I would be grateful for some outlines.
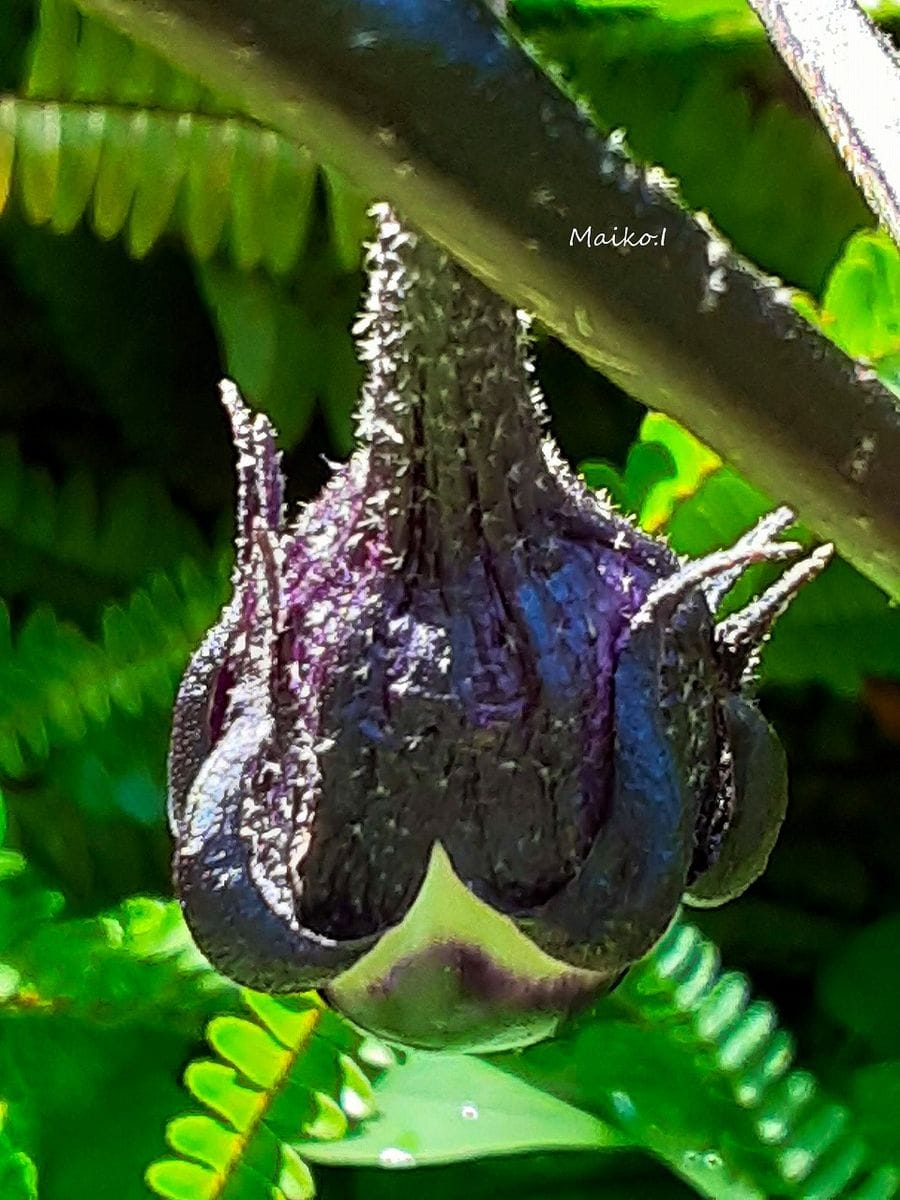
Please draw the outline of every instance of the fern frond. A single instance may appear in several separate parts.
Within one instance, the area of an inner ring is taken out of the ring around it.
[[[813,1075],[793,1067],[793,1043],[779,1027],[771,1004],[751,999],[748,982],[740,972],[721,971],[717,947],[689,925],[676,921],[649,955],[629,971],[619,988],[555,1040],[492,1060],[504,1070],[605,1120],[631,1143],[663,1159],[701,1194],[716,1200],[889,1200],[900,1193],[900,1168],[879,1162],[861,1136],[853,1113],[823,1096]]]
[[[2,966],[16,982],[3,990],[0,1013],[58,1014],[112,1029],[138,1025],[145,1029],[178,1030],[195,1037],[212,1010],[227,1008],[236,986],[214,971],[195,948],[176,903],[136,895],[102,917],[48,920],[4,951]]]
[[[101,22],[81,14],[66,0],[42,0],[24,97],[0,99],[0,214],[11,191],[16,187],[27,219],[61,234],[69,232],[85,217],[102,239],[124,234],[130,254],[143,257],[167,230],[182,235],[192,256],[202,262],[225,249],[242,272],[259,267],[277,276],[293,271],[304,249],[313,213],[318,167],[309,152],[242,115],[228,98],[209,90]],[[326,177],[336,258],[344,270],[358,270],[362,236],[369,230],[366,199],[330,171]]]
[[[11,1086],[10,1071],[5,1070],[3,1082],[3,1091],[0,1095],[0,1194],[12,1200],[37,1200],[37,1170],[34,1161],[21,1147],[9,1126],[9,1090]],[[10,941],[10,917],[15,909],[9,902],[9,880],[19,878],[26,868],[22,859],[10,869],[16,857],[13,851],[0,849],[0,948]],[[19,973],[6,963],[0,960],[0,1008],[19,985]],[[4,797],[0,791],[0,848],[6,838],[6,811]],[[28,919],[34,919],[31,912]]]
[[[900,1192],[900,1169],[873,1164],[868,1150],[855,1133],[849,1111],[823,1097],[810,1073],[792,1068],[793,1048],[790,1036],[778,1028],[776,1011],[769,1003],[750,999],[747,981],[739,972],[721,971],[715,946],[690,925],[675,923],[652,953],[631,971],[612,999],[635,1019],[669,1029],[685,1051],[698,1053],[727,1086],[735,1102],[749,1117],[768,1171],[755,1174],[769,1196],[795,1196],[810,1200],[887,1200]],[[704,1163],[700,1154],[687,1165],[712,1181],[718,1166],[716,1155]]]
[[[46,924],[55,920],[63,910],[65,902],[61,894],[45,887],[37,880],[23,856],[7,848],[0,856],[5,868],[0,873],[0,997],[5,999],[19,990],[20,974],[9,962],[12,955]]]
[[[227,99],[202,87],[102,23],[79,14],[66,0],[43,0],[25,97],[0,97],[0,214],[14,197],[28,222],[65,235],[84,220],[103,239],[121,236],[130,255],[141,259],[167,234],[182,237],[192,258],[209,269],[201,272],[201,284],[210,293],[228,368],[249,395],[278,421],[284,446],[293,444],[305,432],[318,398],[338,452],[348,452],[353,444],[351,415],[360,375],[348,329],[357,300],[355,285],[345,304],[333,275],[352,276],[359,270],[363,241],[371,229],[366,199],[333,170],[321,171],[308,152],[242,115]],[[304,291],[302,309],[279,284],[297,273],[299,260],[306,254],[314,220],[329,253],[329,276],[321,293]],[[209,260],[228,258],[239,272],[228,285],[226,266]],[[326,374],[320,369],[330,351],[338,368]],[[289,325],[302,336],[284,337]],[[243,327],[248,312],[254,328]],[[324,225],[318,212],[325,200]]]
[[[40,788],[51,796],[49,803],[57,810],[63,796],[79,811],[82,821],[103,821],[120,815],[146,829],[157,827],[161,821],[165,805],[165,758],[171,724],[170,715],[165,709],[132,717],[120,710],[112,710],[104,722],[93,727],[77,743],[57,747],[42,772]],[[38,838],[49,813],[38,811],[35,816],[33,837]],[[34,791],[30,788],[23,807],[42,808],[35,802]],[[92,830],[96,848],[100,849],[99,830]]]
[[[45,887],[17,852],[0,848],[0,1014],[60,1014],[106,1027],[133,1025],[169,1031],[176,1027],[196,1036],[199,1022],[208,1015],[213,1003],[220,1013],[237,990],[234,984],[215,972],[195,946],[176,903],[134,895],[103,916],[80,919],[60,919],[65,904],[62,895]],[[0,792],[0,847],[5,837],[6,805]]]
[[[215,113],[235,111],[226,99],[170,65],[157,55],[133,42],[105,23],[79,11],[70,0],[39,0],[35,33],[30,47],[29,64],[23,88],[28,97],[43,100],[64,100],[156,107],[175,111]]]
[[[304,246],[311,215],[317,168],[308,152],[240,117],[221,117],[95,104],[41,102],[8,96],[0,100],[0,212],[16,189],[26,218],[57,233],[70,233],[84,217],[104,240],[123,234],[129,253],[140,259],[170,230],[183,236],[193,256],[204,262],[221,248],[227,248],[243,271],[259,266],[277,275],[292,271]]]
[[[81,919],[59,919],[60,905],[28,930],[10,931],[11,943],[3,948],[0,968],[5,982],[0,999],[0,1014],[51,1016],[57,1015],[108,1028],[140,1027],[197,1036],[210,1011],[227,1009],[236,987],[214,971],[195,948],[176,903],[135,896],[104,916]]]
[[[147,1171],[147,1182],[161,1196],[176,1200],[305,1200],[316,1192],[310,1170],[291,1145],[304,1138],[335,1139],[375,1112],[375,1097],[369,1074],[357,1057],[367,1052],[359,1037],[312,993],[284,999],[246,991],[243,996],[255,1019],[227,1015],[213,1019],[207,1037],[220,1059],[193,1062],[184,1076],[188,1088],[206,1111],[177,1118],[167,1128],[167,1141],[180,1157],[156,1161]],[[389,1051],[381,1046],[371,1061],[382,1068],[393,1060]]]
[[[261,275],[242,274],[222,262],[199,265],[197,275],[207,306],[217,325],[222,353],[229,375],[240,381],[242,391],[253,398],[254,407],[266,412],[278,430],[280,444],[288,448],[298,443],[308,428],[317,399],[321,403],[337,451],[348,454],[354,443],[352,416],[363,375],[349,328],[358,297],[356,287],[335,289],[327,300],[305,290],[299,295]],[[357,229],[352,243],[357,254],[362,235]]]
[[[52,610],[40,607],[27,618],[13,640],[8,611],[0,602],[0,771],[14,777],[24,775],[32,762],[45,758],[51,745],[72,743],[83,737],[88,721],[104,721],[112,705],[134,715],[146,704],[169,707],[187,658],[216,615],[225,593],[224,572],[211,579],[189,560],[180,570],[177,581],[160,573],[122,605],[110,605],[102,615],[102,636],[94,642],[73,626],[58,620]]]
[[[83,606],[145,579],[149,573],[188,556],[199,559],[203,551],[202,539],[194,523],[176,507],[159,479],[148,472],[134,471],[117,475],[110,487],[101,488],[89,472],[77,468],[58,485],[45,470],[25,464],[14,437],[0,438],[0,592],[10,597],[26,590],[30,596],[66,606],[75,590]],[[84,596],[85,584],[93,595]]]

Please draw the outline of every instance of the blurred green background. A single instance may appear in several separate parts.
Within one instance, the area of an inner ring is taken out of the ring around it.
[[[206,91],[61,1],[0,0],[0,784],[8,826],[0,863],[0,1196],[84,1200],[145,1196],[145,1167],[165,1153],[164,1125],[190,1102],[179,1076],[202,1048],[206,1018],[238,1008],[237,992],[195,960],[169,901],[169,840],[164,821],[164,765],[173,693],[188,656],[226,595],[233,505],[232,453],[215,385],[228,372],[279,427],[293,501],[310,498],[352,446],[352,413],[361,378],[348,329],[360,304],[367,198]],[[687,1118],[677,1155],[659,1149],[673,1050],[694,1000],[681,995],[682,1015],[654,1048],[654,1011],[636,995],[629,1020],[644,1031],[650,1083],[630,1150],[485,1158],[459,1141],[459,1164],[403,1173],[321,1166],[315,1172],[321,1195],[648,1196],[892,1195],[896,1175],[871,1176],[869,1163],[900,1164],[900,755],[900,616],[874,586],[837,561],[784,618],[763,660],[762,706],[787,746],[791,783],[790,814],[767,873],[745,896],[720,911],[696,914],[697,925],[776,1007],[799,1055],[869,1147],[818,1191],[800,1169],[760,1167],[743,1151],[728,1183],[689,1183],[683,1153],[728,1155],[728,1145],[693,1146]],[[512,13],[541,56],[558,64],[606,129],[623,128],[634,155],[675,175],[689,207],[705,210],[742,253],[798,289],[801,308],[849,352],[869,360],[891,386],[900,378],[900,264],[745,6],[724,0],[567,3],[519,0]],[[536,358],[555,433],[567,458],[680,550],[696,554],[729,541],[779,497],[762,497],[670,421],[652,416],[538,329]],[[552,1059],[514,1067],[559,1094],[581,1056],[602,1059],[619,1034],[607,1043],[575,1040]],[[183,1197],[301,1194],[258,1173],[249,1182],[179,1183]],[[792,1150],[808,1145],[810,1163],[849,1145],[833,1122],[801,1123]],[[718,1103],[719,1069],[696,1061],[683,1078],[683,1107]],[[609,1068],[589,1105],[615,1125],[616,1072]],[[756,1157],[774,1161],[788,1143],[761,1135]],[[885,29],[900,19],[882,4]],[[674,1174],[640,1148],[667,1157]]]

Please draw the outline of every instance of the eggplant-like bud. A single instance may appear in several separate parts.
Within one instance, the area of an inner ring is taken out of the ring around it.
[[[727,842],[735,801],[731,697],[742,691],[756,630],[767,632],[764,597],[746,628],[732,618],[722,639],[713,621],[717,595],[751,562],[797,558],[797,544],[775,540],[788,520],[782,509],[728,551],[686,564],[580,484],[547,435],[529,360],[527,320],[380,206],[360,346],[368,371],[359,417],[360,448],[291,524],[286,523],[274,433],[265,417],[249,413],[232,384],[222,386],[239,455],[238,536],[233,598],[190,664],[177,701],[170,758],[170,822],[176,840],[175,885],[196,941],[216,966],[251,987],[283,991],[317,985],[347,1016],[383,1035],[423,1045],[478,1049],[521,1044],[552,1032],[562,1018],[606,989],[664,932],[687,886],[711,870]],[[825,561],[821,555],[796,567],[777,597],[778,607]],[[743,881],[762,868],[745,865],[744,839],[731,854]]]

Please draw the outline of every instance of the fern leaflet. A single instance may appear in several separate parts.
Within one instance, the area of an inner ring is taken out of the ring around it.
[[[72,625],[59,621],[50,608],[38,608],[26,619],[13,640],[8,611],[0,601],[0,771],[14,777],[25,775],[34,761],[47,757],[51,744],[72,743],[84,736],[88,721],[105,721],[112,705],[134,715],[147,703],[169,707],[187,658],[210,624],[224,597],[224,571],[212,579],[189,560],[180,569],[177,585],[169,575],[157,574],[122,606],[112,604],[103,612],[101,639],[92,641]]]
[[[59,233],[70,233],[86,215],[98,236],[107,239],[123,233],[130,253],[140,259],[172,228],[183,236],[192,255],[203,262],[225,246],[243,271],[260,266],[277,275],[292,271],[305,244],[317,167],[307,152],[242,118],[167,113],[149,109],[31,101],[8,96],[0,101],[0,212],[16,181],[23,211],[30,221]]]
[[[310,153],[242,115],[228,99],[210,91],[102,23],[82,15],[65,0],[42,0],[25,97],[0,98],[0,214],[16,185],[27,219],[67,234],[87,215],[99,237],[108,239],[123,233],[130,253],[141,258],[170,230],[181,234],[194,258],[205,262],[219,250],[226,249],[242,272],[260,267],[276,276],[292,272],[303,252],[312,219],[318,168]],[[331,170],[325,176],[335,254],[342,269],[354,271],[359,267],[361,234],[367,230],[366,200]]]
[[[174,1119],[167,1128],[167,1140],[180,1157],[152,1163],[147,1173],[148,1183],[159,1195],[174,1200],[307,1200],[315,1191],[311,1173],[292,1145],[303,1138],[336,1139],[375,1111],[375,1097],[369,1073],[390,1064],[392,1057],[384,1046],[363,1042],[312,993],[286,999],[245,991],[244,999],[256,1019],[228,1016],[213,1019],[207,1035],[220,1060],[192,1062],[186,1073],[186,1086],[207,1111]],[[359,1060],[368,1057],[370,1065],[367,1071]]]
[[[776,1012],[770,1003],[750,999],[747,982],[739,972],[721,972],[716,947],[690,925],[675,924],[652,954],[627,977],[615,1000],[643,1022],[649,1019],[672,1030],[672,1035],[695,1046],[727,1083],[735,1103],[750,1116],[760,1146],[774,1172],[766,1194],[796,1196],[819,1200],[887,1200],[900,1190],[900,1173],[893,1167],[873,1165],[865,1146],[855,1135],[848,1111],[824,1098],[810,1073],[792,1068],[793,1051],[790,1036],[778,1028]],[[718,1162],[697,1156],[688,1166],[714,1179]]]
[[[0,438],[0,544],[8,544],[8,557],[0,554],[0,590],[8,595],[27,590],[31,596],[49,590],[61,599],[74,582],[83,587],[86,578],[96,584],[102,594],[143,580],[150,571],[170,565],[175,557],[201,557],[203,542],[193,522],[178,510],[157,477],[145,472],[125,472],[101,492],[95,479],[83,469],[71,472],[59,486],[45,470],[25,464],[13,437]],[[136,528],[143,531],[142,537],[135,537]]]
[[[499,1060],[503,1068],[605,1119],[629,1140],[664,1159],[701,1193],[717,1200],[766,1200],[780,1196],[806,1200],[890,1200],[900,1192],[900,1170],[878,1163],[858,1133],[851,1112],[823,1097],[812,1074],[792,1067],[793,1049],[790,1036],[778,1028],[775,1010],[769,1003],[750,999],[748,982],[739,972],[720,970],[717,948],[691,926],[677,921],[646,958],[631,970],[615,993],[563,1038]]]

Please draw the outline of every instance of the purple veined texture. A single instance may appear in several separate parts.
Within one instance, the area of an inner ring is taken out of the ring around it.
[[[547,434],[529,357],[527,320],[381,206],[369,258],[370,296],[357,328],[367,376],[358,418],[359,449],[293,522],[286,523],[275,435],[264,416],[250,414],[232,384],[222,387],[238,447],[239,513],[233,599],[193,660],[178,696],[170,757],[170,820],[176,839],[175,884],[197,941],[216,965],[249,985],[284,990],[323,983],[371,949],[411,909],[437,842],[471,895],[517,922],[538,946],[607,985],[662,934],[687,887],[713,867],[733,828],[756,829],[733,819],[737,780],[729,734],[757,644],[793,593],[827,562],[827,548],[794,566],[745,613],[715,626],[717,602],[748,564],[799,558],[798,544],[776,540],[793,518],[779,509],[727,551],[687,564],[580,483]],[[755,833],[735,835],[729,852],[748,881],[762,868]],[[469,948],[490,962],[490,946]],[[729,894],[725,878],[711,892]]]

